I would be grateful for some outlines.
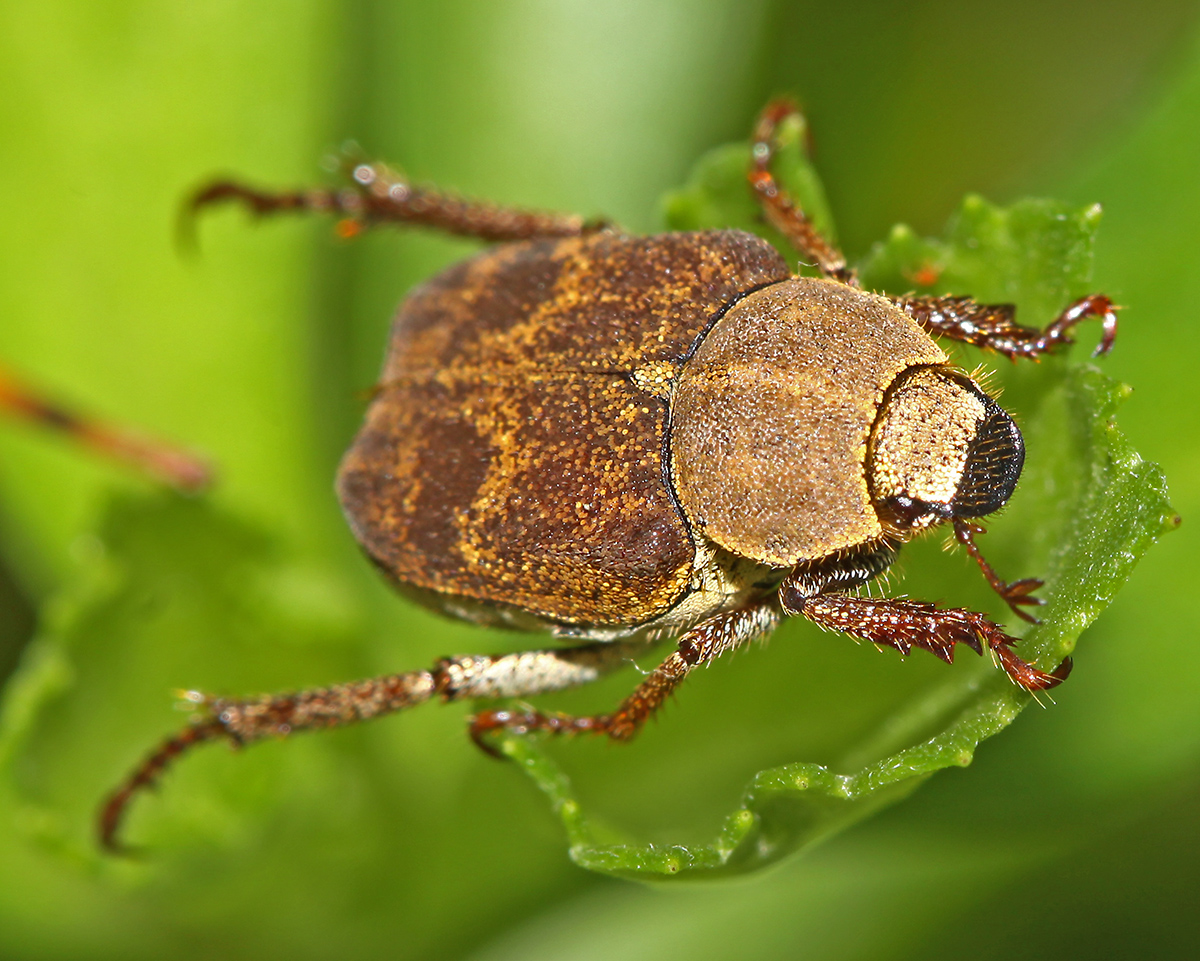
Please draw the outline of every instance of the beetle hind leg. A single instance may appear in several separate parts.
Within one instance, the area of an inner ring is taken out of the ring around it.
[[[780,617],[778,608],[773,601],[765,601],[753,606],[713,616],[688,631],[679,638],[676,649],[610,714],[580,716],[502,709],[484,711],[474,717],[471,726],[471,736],[486,752],[495,753],[485,740],[490,733],[501,729],[519,733],[538,731],[553,733],[602,733],[616,741],[630,740],[656,712],[693,669],[752,641],[767,636],[778,624]]]
[[[200,457],[164,441],[151,439],[135,431],[96,419],[61,405],[0,367],[0,411],[64,435],[85,448],[111,460],[119,462],[183,491],[193,492],[205,489],[212,481],[212,470]]]

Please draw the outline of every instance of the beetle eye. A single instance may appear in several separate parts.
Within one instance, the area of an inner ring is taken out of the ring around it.
[[[1010,416],[992,400],[987,398],[987,410],[970,445],[960,483],[950,505],[953,515],[959,517],[976,517],[992,513],[1004,505],[1012,495],[1023,467],[1025,453],[1023,439],[1017,426]]]

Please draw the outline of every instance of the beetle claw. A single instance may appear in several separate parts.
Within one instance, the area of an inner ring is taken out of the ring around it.
[[[1039,620],[1027,611],[1022,609],[1022,606],[1041,606],[1045,604],[1044,598],[1033,596],[1032,592],[1043,586],[1045,582],[1036,578],[1027,578],[1016,581],[997,585],[997,592],[1019,618],[1033,624],[1039,623]]]

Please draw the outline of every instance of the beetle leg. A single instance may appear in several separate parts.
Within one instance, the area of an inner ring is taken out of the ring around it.
[[[195,455],[161,441],[152,440],[125,429],[101,422],[68,409],[48,399],[0,367],[0,410],[64,434],[96,453],[122,462],[182,490],[193,491],[205,488],[212,481],[211,468]]]
[[[768,222],[783,234],[802,255],[813,262],[824,275],[853,286],[859,286],[854,273],[848,266],[844,255],[819,232],[796,202],[779,186],[769,168],[775,149],[775,133],[780,123],[789,116],[800,113],[798,107],[789,100],[782,99],[770,102],[760,115],[754,132],[751,167],[748,172],[748,180],[758,198]]]
[[[381,163],[360,162],[347,165],[351,186],[338,190],[319,188],[285,191],[263,191],[232,180],[218,180],[199,189],[187,203],[181,225],[184,238],[190,239],[194,217],[202,208],[230,201],[240,203],[256,216],[288,212],[334,213],[341,216],[337,229],[342,238],[353,238],[368,226],[380,222],[404,223],[435,228],[453,234],[491,241],[502,241],[575,236],[607,228],[607,221],[589,220],[577,215],[525,210],[465,199],[446,192],[411,184],[404,176]]]
[[[948,663],[953,661],[955,644],[963,643],[981,655],[986,646],[1013,682],[1027,691],[1034,692],[1055,687],[1067,677],[1073,663],[1067,657],[1050,673],[1044,672],[1021,659],[1011,648],[1018,641],[982,615],[967,610],[939,608],[930,603],[903,599],[872,598],[836,593],[807,595],[788,580],[779,590],[784,613],[802,615],[820,626],[877,644],[891,645],[906,657],[915,646],[929,651]]]
[[[1090,317],[1102,319],[1103,335],[1092,356],[1104,355],[1112,348],[1117,332],[1117,308],[1105,295],[1093,294],[1077,300],[1067,308],[1043,331],[1019,325],[1015,322],[1015,307],[1011,304],[980,304],[968,297],[928,297],[896,298],[892,301],[929,332],[1004,354],[1011,359],[1037,357],[1073,342],[1069,332],[1081,321]]]
[[[983,556],[974,540],[974,535],[986,533],[986,529],[979,525],[956,517],[953,522],[956,538],[966,549],[969,555],[975,560],[989,584],[1009,606],[1015,614],[1030,623],[1038,623],[1037,619],[1018,605],[1038,606],[1044,603],[1042,599],[1032,596],[1032,592],[1044,585],[1040,579],[1030,578],[1009,582],[1002,581]]]
[[[884,572],[896,558],[897,547],[885,539],[868,543],[817,562],[800,564],[790,573],[781,586],[781,592],[785,586],[794,595],[807,597],[830,591],[849,590],[864,585]]]
[[[350,725],[412,707],[436,697],[448,701],[484,697],[518,697],[585,684],[620,666],[634,650],[644,650],[646,640],[623,642],[597,642],[561,650],[542,650],[491,656],[471,655],[440,660],[432,669],[390,675],[329,687],[242,700],[213,697],[194,691],[184,693],[184,697],[205,712],[178,733],[164,740],[103,803],[98,816],[98,834],[101,846],[114,853],[123,850],[117,834],[132,798],[154,785],[165,769],[180,755],[202,743],[224,739],[239,747],[268,737],[281,737],[294,733]]]
[[[677,648],[610,714],[580,716],[511,710],[488,710],[476,715],[471,724],[471,735],[479,745],[490,752],[483,738],[490,732],[500,729],[521,733],[540,731],[555,733],[604,733],[614,740],[630,740],[693,669],[754,640],[767,636],[778,624],[781,615],[773,599],[749,607],[712,616],[679,637]]]

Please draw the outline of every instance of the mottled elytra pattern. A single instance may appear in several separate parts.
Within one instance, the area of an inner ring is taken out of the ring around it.
[[[878,539],[884,531],[873,508],[866,475],[868,438],[886,390],[909,366],[945,363],[946,356],[915,322],[882,297],[823,279],[796,278],[749,295],[723,316],[685,367],[675,391],[672,419],[673,473],[679,497],[689,516],[708,537],[730,551],[782,568]]]
[[[634,626],[670,609],[687,588],[695,548],[664,477],[663,450],[668,416],[662,370],[679,365],[714,318],[747,292],[789,276],[785,263],[766,242],[739,231],[716,231],[634,238],[603,232],[579,238],[510,244],[450,268],[412,293],[395,322],[381,384],[362,431],[343,462],[338,489],[351,524],[371,557],[396,580],[444,594],[519,608],[562,623]]]

